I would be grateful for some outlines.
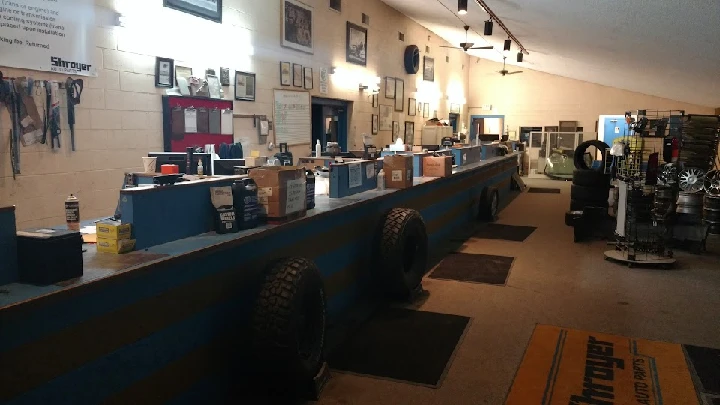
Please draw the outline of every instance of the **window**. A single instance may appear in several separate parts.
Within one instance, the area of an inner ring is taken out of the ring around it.
[[[338,12],[341,12],[341,0],[330,0],[330,8]]]
[[[405,38],[405,37],[404,33],[400,32],[398,34],[398,38],[399,40],[404,42]]]
[[[370,21],[370,17],[364,13],[362,15],[362,24],[367,25],[369,25]]]

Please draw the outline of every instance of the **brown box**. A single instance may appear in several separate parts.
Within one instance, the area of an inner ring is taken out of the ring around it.
[[[412,187],[413,183],[413,155],[392,155],[390,156],[385,156],[383,162],[383,167],[385,178],[386,188],[393,189],[400,189]]]
[[[306,211],[306,182],[305,173],[302,168],[293,166],[271,166],[251,169],[249,175],[257,184],[258,188],[258,198],[261,210],[260,215],[272,218],[281,218],[296,213],[302,213]]]
[[[423,157],[423,177],[449,177],[452,173],[452,156],[445,156],[437,157],[433,156]]]

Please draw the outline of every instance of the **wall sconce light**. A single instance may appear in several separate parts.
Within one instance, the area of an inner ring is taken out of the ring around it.
[[[331,67],[329,70],[329,74],[332,75],[336,74],[337,72],[337,67]]]
[[[364,83],[360,83],[359,86],[359,91],[361,91],[361,92],[368,89],[370,87],[367,85],[362,84]]]

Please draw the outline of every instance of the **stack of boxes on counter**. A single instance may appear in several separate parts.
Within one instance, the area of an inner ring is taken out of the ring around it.
[[[98,252],[117,254],[123,254],[134,250],[136,240],[132,239],[132,230],[130,224],[123,224],[119,221],[106,220],[96,223],[97,249]]]

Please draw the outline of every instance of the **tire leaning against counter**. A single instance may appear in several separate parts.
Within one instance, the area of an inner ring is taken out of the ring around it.
[[[499,209],[499,193],[497,189],[490,187],[491,188],[486,187],[482,192],[479,203],[478,218],[476,219],[483,221],[493,221],[496,219]]]
[[[385,215],[381,223],[381,229],[377,249],[378,255],[377,272],[376,277],[381,289],[389,298],[403,300],[408,299],[420,284],[427,268],[428,258],[428,239],[426,226],[419,212],[415,210],[402,208],[393,208]]]
[[[591,169],[584,160],[584,156],[588,148],[592,146],[596,147],[601,153],[602,157],[602,162],[606,162],[606,151],[609,147],[605,142],[598,140],[589,140],[579,144],[574,153],[573,160],[574,158],[574,165],[576,169],[585,170],[591,170],[598,171],[602,172],[604,169],[601,164],[601,167],[597,169]]]
[[[253,352],[263,372],[267,372],[291,382],[311,381],[318,373],[324,362],[326,323],[326,299],[321,276],[314,262],[304,258],[288,258],[279,260],[272,265],[266,276],[252,315]]]

